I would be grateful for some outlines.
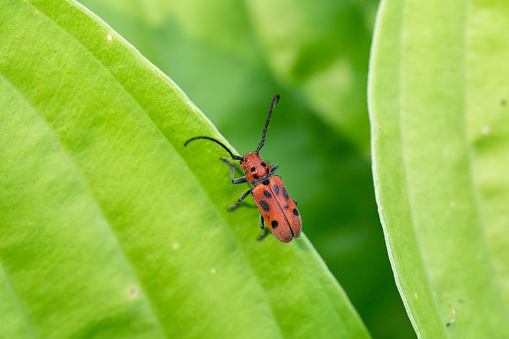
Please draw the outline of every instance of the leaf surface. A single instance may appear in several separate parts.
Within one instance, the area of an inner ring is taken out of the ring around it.
[[[507,111],[509,42],[503,34],[509,27],[509,5],[503,1],[426,1],[384,1],[379,13],[371,59],[369,94],[372,129],[373,165],[378,204],[397,284],[417,334],[424,338],[509,337],[509,235],[507,207],[509,203],[509,154],[507,146],[509,139],[509,116]]]
[[[258,243],[258,211],[247,206],[231,214],[225,210],[247,187],[233,187],[229,181],[228,168],[217,159],[225,153],[213,144],[195,142],[184,148],[185,139],[198,135],[220,136],[213,126],[176,85],[98,18],[73,1],[7,1],[0,4],[0,160],[0,289],[3,317],[0,336],[11,337],[268,337],[303,337],[328,335],[361,338],[369,336],[346,296],[304,235],[287,246],[271,238]]]

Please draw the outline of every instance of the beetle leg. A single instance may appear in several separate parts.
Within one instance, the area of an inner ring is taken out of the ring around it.
[[[278,166],[278,164],[276,164],[273,166],[272,167],[270,171],[270,174],[272,174],[277,170]]]
[[[238,200],[236,203],[228,208],[228,211],[231,211],[238,207],[243,200],[252,192],[252,189],[250,189],[244,193]]]
[[[232,175],[232,179],[231,177],[232,184],[240,184],[248,182],[246,181],[248,180],[244,177],[242,177],[237,179],[233,179],[233,173]]]
[[[261,240],[267,236],[268,232],[268,228],[265,228],[263,233],[258,236],[257,240]]]
[[[225,158],[221,157],[220,160],[229,165],[231,170],[230,173],[230,178],[232,183],[235,184],[241,184],[247,182],[247,180],[245,177],[237,178],[239,179],[234,179],[234,176],[235,168],[233,164]]]
[[[264,220],[263,215],[260,214],[260,226],[263,231],[264,229]]]

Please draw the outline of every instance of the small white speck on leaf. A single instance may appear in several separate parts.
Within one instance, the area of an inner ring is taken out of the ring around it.
[[[418,299],[418,295],[416,294],[414,294],[415,299]]]
[[[452,208],[456,207],[456,203],[453,199],[451,202],[450,200],[450,207]]]
[[[107,37],[107,38],[110,42],[113,38],[111,34],[108,34]]]
[[[482,133],[485,134],[489,134],[490,132],[490,128],[488,126],[484,126],[482,129]]]
[[[172,248],[175,250],[176,250],[181,246],[179,244],[175,242],[175,243],[172,244]]]
[[[216,272],[216,269],[214,268],[213,268],[209,271],[213,274],[217,273]]]

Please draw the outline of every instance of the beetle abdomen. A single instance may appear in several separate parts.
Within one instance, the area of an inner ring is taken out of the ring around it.
[[[269,185],[261,184],[254,187],[252,193],[255,201],[266,223],[276,238],[282,242],[287,243],[291,241],[293,237],[297,238],[300,236],[302,224],[300,214],[293,200],[292,200],[279,176],[274,176],[269,179]]]

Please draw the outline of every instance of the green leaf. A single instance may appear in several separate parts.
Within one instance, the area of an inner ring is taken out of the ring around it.
[[[305,236],[287,245],[278,242],[272,237],[258,243],[258,211],[248,206],[231,213],[225,210],[247,187],[234,187],[229,180],[227,167],[218,160],[225,152],[213,144],[196,142],[184,148],[185,139],[197,135],[221,136],[177,86],[99,19],[73,1],[14,1],[0,3],[0,178],[0,293],[2,297],[0,337],[53,337],[293,337],[328,336],[363,338],[370,336],[343,292]]]
[[[371,59],[369,94],[372,129],[373,162],[375,185],[381,218],[397,284],[417,334],[427,338],[454,337],[500,338],[509,337],[509,234],[507,212],[509,201],[509,154],[507,150],[509,139],[509,116],[508,112],[509,42],[505,36],[509,26],[509,4],[505,1],[388,1],[383,2],[379,13]]]

